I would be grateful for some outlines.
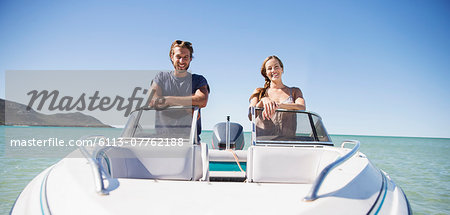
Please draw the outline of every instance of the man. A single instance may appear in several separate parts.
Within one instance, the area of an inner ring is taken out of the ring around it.
[[[150,102],[150,106],[168,105],[169,106],[188,106],[192,105],[201,108],[206,107],[210,90],[207,81],[203,76],[189,73],[187,70],[193,57],[193,52],[192,43],[185,41],[177,40],[172,43],[170,50],[169,56],[174,67],[174,71],[168,72],[162,72],[156,75],[151,86],[151,90],[155,90],[156,95]],[[199,136],[201,132],[201,119],[199,116],[197,123],[197,128],[198,140],[200,141]]]

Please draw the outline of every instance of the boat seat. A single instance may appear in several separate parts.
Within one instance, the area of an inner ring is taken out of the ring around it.
[[[169,147],[159,150],[152,147],[111,147],[103,150],[103,158],[101,161],[103,168],[114,178],[133,178],[152,179],[175,180],[208,180],[209,171],[208,150],[206,143],[202,143],[193,145],[189,147]]]
[[[340,155],[337,151],[320,149],[309,147],[262,146],[251,146],[248,151],[247,162],[247,175],[249,182],[297,183],[308,184],[312,184],[320,172],[329,164],[338,158]]]

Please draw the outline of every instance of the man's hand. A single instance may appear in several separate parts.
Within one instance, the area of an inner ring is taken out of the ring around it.
[[[165,97],[156,97],[155,95],[155,97],[151,99],[149,105],[150,107],[154,107],[155,109],[160,110],[167,108],[169,105],[166,104],[166,100]]]

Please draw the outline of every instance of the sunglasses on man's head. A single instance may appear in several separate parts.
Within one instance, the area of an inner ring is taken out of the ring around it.
[[[189,42],[187,41],[176,40],[175,42],[179,45],[183,44],[183,43],[189,46],[193,45]]]

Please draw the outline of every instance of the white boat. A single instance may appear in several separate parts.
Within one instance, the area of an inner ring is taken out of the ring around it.
[[[214,141],[215,149],[208,148],[206,143],[198,143],[196,128],[198,109],[190,107],[173,107],[163,110],[143,108],[132,113],[122,135],[113,142],[103,137],[90,137],[85,140],[104,142],[103,147],[81,147],[59,162],[48,168],[32,180],[20,194],[11,210],[11,214],[219,214],[412,214],[411,209],[404,193],[385,172],[375,167],[363,153],[359,152],[360,142],[352,140],[345,141],[335,148],[323,125],[319,115],[307,111],[277,110],[275,119],[287,121],[280,124],[261,121],[259,109],[252,109],[252,141],[245,150],[238,150],[243,143],[242,129],[236,129],[239,125],[227,123],[223,126],[216,126]]]

